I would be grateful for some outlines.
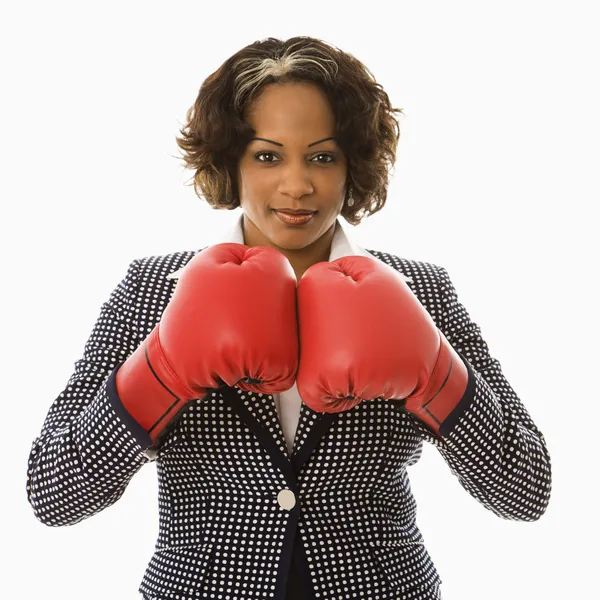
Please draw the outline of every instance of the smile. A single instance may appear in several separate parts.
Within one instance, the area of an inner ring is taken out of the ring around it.
[[[279,212],[275,210],[276,215],[284,224],[299,226],[308,224],[313,218],[316,213],[312,213],[307,215],[292,215]]]

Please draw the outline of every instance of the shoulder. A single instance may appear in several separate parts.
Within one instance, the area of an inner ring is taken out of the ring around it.
[[[368,253],[380,260],[405,276],[406,283],[415,296],[430,314],[438,327],[442,327],[445,312],[452,298],[453,288],[446,270],[443,266],[434,263],[406,258],[392,254],[374,250],[366,249]]]
[[[432,263],[398,256],[393,254],[371,249],[365,249],[368,253],[385,263],[409,278],[415,283],[431,280],[436,281],[442,278],[444,269],[442,266]]]
[[[174,279],[170,276],[175,274],[187,264],[194,256],[207,247],[207,246],[199,249],[175,251],[167,254],[151,255],[135,258],[132,263],[136,266],[139,273],[140,278],[161,279],[159,278]]]

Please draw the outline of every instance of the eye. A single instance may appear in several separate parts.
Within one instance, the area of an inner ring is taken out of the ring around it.
[[[273,157],[276,155],[272,152],[259,152],[255,154],[255,159],[260,162],[267,163],[272,163],[276,161],[270,160],[260,160],[259,156],[260,157],[268,156]],[[326,157],[330,160],[322,161],[315,161],[322,164],[326,164],[335,162],[335,158],[333,155],[326,153],[318,153],[313,159],[321,157]]]
[[[314,157],[317,158],[323,156],[328,158],[330,160],[327,160],[324,164],[335,162],[335,157],[329,154],[325,153],[320,153]],[[318,161],[316,162],[320,162],[322,161]]]
[[[274,156],[274,153],[270,152],[260,152],[256,154],[255,153],[255,158],[258,160],[260,156]],[[270,163],[274,161],[269,160],[259,160],[259,162],[263,162]]]

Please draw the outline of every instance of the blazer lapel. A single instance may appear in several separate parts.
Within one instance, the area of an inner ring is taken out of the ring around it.
[[[291,461],[295,474],[298,474],[316,446],[332,425],[339,417],[341,413],[317,413],[302,402],[298,425],[290,458],[284,436],[273,395],[248,392],[235,387],[224,386],[220,390],[224,399],[245,424],[253,431],[259,441],[279,463],[283,457],[288,464]]]

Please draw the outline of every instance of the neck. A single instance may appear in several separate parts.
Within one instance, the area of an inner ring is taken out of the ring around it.
[[[269,246],[274,248],[281,252],[288,260],[292,266],[298,280],[309,267],[319,262],[324,262],[329,260],[332,241],[337,225],[337,221],[319,238],[309,246],[301,249],[289,249],[281,248],[270,242],[249,220],[244,217],[243,222],[244,244],[250,246]]]

